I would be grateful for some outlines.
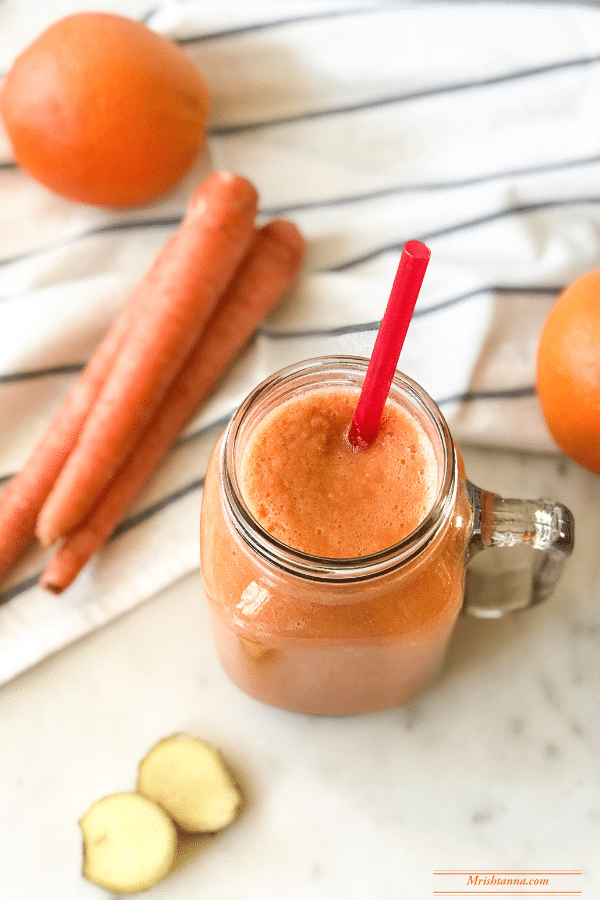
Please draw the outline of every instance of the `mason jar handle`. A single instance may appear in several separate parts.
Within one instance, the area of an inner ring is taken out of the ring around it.
[[[465,597],[465,612],[480,618],[496,618],[517,610],[526,608],[544,601],[551,595],[561,575],[565,563],[574,547],[574,519],[570,510],[561,504],[546,500],[527,500],[505,499],[493,493],[481,489],[467,481],[466,488],[473,511],[473,529],[467,553],[467,563],[480,551],[492,547],[513,547],[517,545],[528,545],[536,550],[542,551],[534,565],[531,589],[528,595],[521,597],[507,596],[494,607],[469,594]]]

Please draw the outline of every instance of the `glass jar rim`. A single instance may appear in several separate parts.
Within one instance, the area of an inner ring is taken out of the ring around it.
[[[266,378],[245,399],[234,414],[225,432],[220,459],[221,489],[226,508],[230,511],[234,528],[244,544],[266,563],[288,573],[311,581],[330,582],[354,582],[389,573],[404,565],[429,546],[445,525],[454,506],[457,484],[456,450],[445,419],[434,401],[421,386],[396,369],[389,395],[401,393],[426,417],[438,439],[441,452],[441,475],[435,500],[429,512],[416,529],[396,544],[372,554],[358,557],[336,558],[315,556],[293,548],[274,537],[256,520],[245,503],[237,476],[236,452],[242,429],[254,409],[277,389],[281,391],[301,382],[309,390],[318,389],[320,383],[309,379],[336,373],[347,380],[335,383],[350,385],[350,375],[364,377],[370,360],[360,356],[337,355],[312,358],[283,368]],[[323,387],[332,381],[323,381]]]

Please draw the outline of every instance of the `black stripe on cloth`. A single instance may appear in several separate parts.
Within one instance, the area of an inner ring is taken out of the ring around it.
[[[235,412],[237,407],[234,407],[216,419],[212,420],[196,429],[179,437],[172,447],[177,447],[183,444],[203,436],[218,428],[221,429],[226,426]]]
[[[375,320],[375,321],[344,326],[336,326],[329,328],[310,329],[287,331],[277,331],[269,329],[265,327],[259,327],[256,333],[258,335],[274,341],[282,341],[287,340],[331,336],[340,336],[363,333],[377,330],[381,324],[381,320]]]
[[[351,7],[299,14],[286,17],[244,24],[201,34],[188,36],[174,39],[179,43],[183,45],[237,36],[269,29],[296,25],[307,22],[363,15],[377,14],[395,10],[394,4],[385,3],[366,7]]]
[[[109,223],[88,229],[73,236],[67,237],[51,244],[25,251],[0,260],[0,267],[31,258],[40,254],[63,248],[80,241],[110,233],[132,231],[142,229],[176,227],[181,223],[183,215],[169,216],[152,219],[136,219]]]
[[[440,182],[430,182],[392,186],[357,194],[309,200],[291,204],[261,208],[261,213],[266,216],[277,216],[316,209],[329,208],[380,199],[399,194],[454,190],[486,183],[497,180],[527,176],[532,176],[600,163],[600,154],[590,156],[548,163],[536,166],[502,170],[470,177]]]
[[[393,3],[382,3],[363,7],[351,7],[327,10],[316,12],[292,15],[285,17],[257,22],[253,22],[209,32],[181,37],[165,35],[176,43],[182,45],[206,42],[231,37],[235,37],[250,33],[300,24],[308,22],[362,15],[369,15],[396,10]],[[152,19],[161,9],[160,5],[150,9],[139,17],[139,21],[148,25]],[[0,73],[0,78],[8,73]]]
[[[140,21],[146,24],[161,10],[161,6],[159,5],[152,8],[145,13],[140,16]]]
[[[416,308],[412,318],[418,318],[426,316],[486,293],[510,295],[537,296],[544,298],[558,296],[565,286],[484,286],[439,302],[423,309]],[[317,337],[329,337],[363,333],[377,330],[382,320],[378,319],[370,322],[357,323],[350,325],[327,328],[286,331],[279,331],[260,326],[254,333],[270,340],[279,341]],[[0,385],[66,374],[76,374],[84,368],[85,363],[73,363],[54,367],[10,373],[0,374]],[[216,422],[207,427],[216,427],[220,422]],[[200,435],[200,430],[190,437]]]
[[[464,403],[495,400],[510,400],[534,397],[537,391],[533,385],[528,385],[509,389],[487,390],[463,392],[436,400],[438,406],[459,402]]]
[[[171,36],[167,32],[164,36],[181,45],[186,45],[239,36],[249,33],[295,25],[307,22],[362,15],[378,14],[382,12],[395,11],[395,6],[393,2],[361,7],[349,7],[341,9],[333,9],[310,13],[297,14],[286,17],[245,24],[183,37]],[[152,18],[161,11],[160,5],[150,9],[139,17],[139,21],[148,25]],[[4,77],[8,72],[0,72],[0,78]]]
[[[555,286],[541,287],[523,287],[487,286],[470,291],[452,298],[447,299],[422,309],[416,308],[413,314],[413,318],[420,318],[450,307],[480,295],[488,293],[496,295],[519,296],[525,296],[529,295],[545,299],[558,296],[564,288],[564,286],[559,287]]]
[[[203,477],[193,481],[162,498],[158,501],[135,514],[123,520],[116,528],[111,537],[111,540],[127,532],[141,524],[162,510],[177,502],[195,491],[200,490],[204,485],[205,478]]]
[[[542,298],[557,297],[562,291],[564,286],[497,286],[492,285],[481,287],[447,299],[422,309],[416,308],[413,314],[413,318],[420,318],[461,303],[485,293],[524,296],[530,295]],[[378,319],[370,322],[328,328],[285,331],[278,331],[261,326],[257,329],[256,334],[275,341],[320,337],[328,337],[362,333],[377,330],[382,322]]]
[[[182,222],[182,216],[170,216],[162,218],[111,223],[90,229],[75,236],[39,248],[35,248],[0,260],[0,267],[5,266],[49,252],[66,247],[79,241],[114,232],[149,228],[176,227]],[[525,214],[545,209],[551,209],[571,205],[582,205],[599,202],[600,197],[589,197],[545,201],[498,211],[442,229],[431,232],[419,239],[424,241],[444,236],[453,232],[486,224],[506,216]],[[386,252],[395,251],[402,248],[404,241],[377,248],[362,256],[322,270],[326,272],[342,271],[370,260]],[[262,215],[271,215],[272,211],[260,209]],[[10,297],[0,297],[0,302]]]
[[[362,202],[402,193],[457,189],[504,178],[540,174],[551,171],[557,171],[600,162],[600,155],[551,163],[536,167],[507,170],[446,182],[435,182],[415,185],[393,186],[375,191],[335,198],[327,198],[277,206],[260,208],[260,215],[271,217],[307,210]],[[176,227],[182,222],[183,214],[169,217],[108,223],[42,247],[37,247],[0,260],[0,266],[5,266],[49,252],[67,247],[79,241],[109,233],[167,227]],[[0,297],[0,302],[8,298]],[[551,204],[556,201],[547,201]]]
[[[573,68],[593,65],[600,62],[600,53],[574,59],[554,62],[529,68],[524,68],[501,74],[484,78],[446,84],[398,94],[373,98],[362,101],[314,110],[308,110],[299,113],[251,122],[210,127],[209,132],[211,136],[224,137],[246,131],[292,124],[297,122],[342,115],[352,114],[375,108],[423,99],[440,95],[484,88],[523,79],[542,76]]]
[[[315,209],[326,208],[378,199],[397,194],[453,190],[503,179],[543,174],[600,163],[600,154],[584,157],[552,162],[530,167],[519,167],[487,173],[475,176],[447,181],[428,182],[403,185],[395,185],[367,192],[337,197],[314,199],[291,204],[278,205],[269,207],[261,207],[260,211],[263,216],[274,216]],[[163,220],[149,220],[133,222],[131,227],[158,226],[165,224],[178,224],[182,216],[167,222]],[[15,163],[0,163],[0,169],[16,168]],[[113,225],[102,226],[105,233],[113,230]],[[122,223],[115,223],[114,230],[123,230]],[[18,259],[18,257],[0,260],[0,264]],[[89,236],[87,232],[73,239]]]
[[[565,286],[501,286],[491,285],[474,289],[470,291],[438,302],[423,309],[416,308],[412,318],[417,318],[426,316],[486,293],[525,296],[530,295],[543,298],[558,296]],[[375,331],[379,328],[381,320],[372,321],[328,328],[280,331],[261,326],[254,333],[270,340],[279,341],[317,337],[341,336]],[[0,385],[41,378],[80,373],[86,363],[67,363],[59,366],[9,373],[0,373]],[[215,427],[220,422],[216,422],[207,427]],[[200,435],[199,431],[193,436]]]
[[[568,206],[586,205],[600,202],[600,197],[592,197],[572,198],[540,202],[501,210],[429,232],[419,237],[412,235],[410,239],[417,239],[425,242],[450,235],[459,231],[474,228],[494,222],[506,217],[529,214],[543,210],[550,210]],[[400,252],[404,245],[405,241],[401,241],[378,247],[359,256],[325,269],[321,271],[335,272],[344,271],[372,260],[388,252]]]
[[[70,374],[78,374],[84,367],[85,363],[71,363],[52,367],[10,373],[0,374],[0,385],[5,384],[9,384],[33,379]]]
[[[196,43],[229,37],[233,37],[247,33],[298,24],[305,22],[344,17],[348,15],[376,14],[382,12],[394,10],[394,4],[384,3],[379,5],[364,7],[350,7],[338,10],[334,9],[315,13],[309,13],[237,26],[206,33],[183,37],[172,37],[165,33],[166,37],[181,45]],[[160,4],[139,16],[139,21],[148,25],[153,17],[162,10]],[[4,77],[8,72],[0,72],[0,78]]]
[[[0,593],[0,606],[18,596],[31,588],[35,587],[42,573],[41,571],[21,581],[4,591]]]

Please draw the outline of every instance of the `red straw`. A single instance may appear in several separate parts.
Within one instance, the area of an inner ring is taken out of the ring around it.
[[[355,448],[366,448],[375,440],[384,407],[430,257],[430,249],[419,241],[413,240],[405,243],[392,288],[389,300],[380,326],[361,392],[348,435],[349,443]]]

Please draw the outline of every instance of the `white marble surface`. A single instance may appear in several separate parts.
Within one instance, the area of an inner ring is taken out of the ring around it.
[[[443,886],[436,870],[581,870],[571,885],[589,899],[600,896],[599,687],[600,683],[599,568],[600,478],[562,460],[467,449],[467,471],[474,482],[511,496],[550,496],[569,505],[577,519],[576,549],[556,596],[543,607],[497,622],[461,620],[443,677],[429,693],[404,708],[365,717],[333,719],[300,716],[265,707],[244,696],[226,680],[213,653],[199,575],[189,577],[132,613],[0,688],[0,824],[0,897],[5,900],[89,900],[108,895],[81,878],[81,840],[77,819],[100,796],[134,786],[137,762],[158,738],[181,729],[202,736],[220,746],[244,785],[247,806],[233,827],[209,842],[173,876],[143,896],[151,900],[225,900],[243,898],[302,900],[378,898],[420,900]]]

